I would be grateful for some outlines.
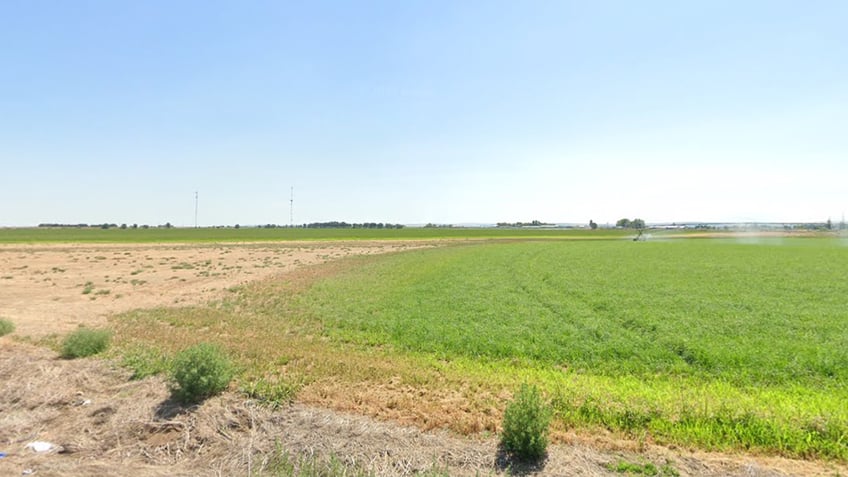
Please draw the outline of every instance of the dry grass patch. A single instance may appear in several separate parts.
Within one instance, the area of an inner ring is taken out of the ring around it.
[[[27,468],[41,476],[115,477],[129,475],[144,477],[210,475],[287,475],[279,457],[288,455],[289,461],[307,465],[338,461],[342,475],[351,475],[354,468],[373,476],[441,475],[462,476],[510,475],[509,468],[498,453],[496,438],[468,439],[441,432],[423,432],[417,428],[348,413],[340,413],[296,403],[272,409],[236,393],[224,393],[187,410],[171,403],[166,381],[160,376],[131,381],[128,372],[103,360],[61,360],[51,351],[0,339],[0,402],[6,403],[0,416],[0,443],[7,456],[0,460],[0,475],[21,475]],[[826,476],[845,475],[847,468],[808,462],[701,454],[651,447],[637,452],[594,448],[579,444],[549,446],[549,455],[539,475],[577,475],[604,477],[620,475],[612,469],[621,461],[674,467],[684,476],[725,477],[749,476],[774,477],[789,475]],[[25,449],[27,443],[38,440],[56,443],[56,451],[40,454]]]

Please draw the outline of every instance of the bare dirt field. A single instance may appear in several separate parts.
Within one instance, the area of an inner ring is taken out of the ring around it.
[[[161,376],[131,382],[128,371],[102,359],[61,360],[52,351],[21,342],[18,338],[63,334],[81,325],[106,325],[109,315],[137,308],[191,304],[214,300],[228,287],[353,254],[384,253],[435,244],[409,243],[195,245],[154,245],[0,246],[0,316],[16,323],[15,334],[0,338],[0,454],[0,475],[154,476],[167,475],[261,475],[277,446],[295,456],[334,457],[378,475],[410,475],[435,468],[450,475],[498,475],[507,474],[494,437],[463,437],[436,430],[424,431],[388,420],[387,416],[365,417],[299,404],[272,411],[233,391],[206,401],[199,407],[182,409],[170,401],[167,385]],[[848,469],[828,463],[706,453],[621,442],[612,439],[573,436],[564,443],[552,446],[544,467],[513,473],[541,475],[623,475],[608,469],[620,462],[668,465],[684,476],[727,476],[843,475]],[[55,444],[47,452],[36,452],[26,446],[38,440]]]
[[[63,334],[80,326],[106,326],[106,316],[133,309],[205,303],[217,297],[228,287],[288,272],[302,266],[321,263],[346,256],[395,252],[429,245],[420,242],[380,243],[358,243],[352,244],[305,243],[214,245],[14,245],[0,246],[0,316],[16,322],[18,335],[38,338],[53,334]]]

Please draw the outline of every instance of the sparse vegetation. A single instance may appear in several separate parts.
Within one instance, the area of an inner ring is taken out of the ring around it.
[[[508,405],[505,411],[501,439],[501,445],[506,452],[516,459],[522,461],[536,461],[545,456],[548,443],[548,432],[551,416],[551,411],[548,405],[544,402],[538,387],[525,384],[522,384],[514,398]]]
[[[84,284],[82,292],[83,295],[87,295],[91,293],[94,289],[94,285],[93,282],[89,281]]]
[[[235,369],[228,356],[217,346],[207,343],[200,343],[177,354],[172,364],[172,393],[177,400],[184,404],[194,404],[223,391],[227,388],[235,373]]]
[[[70,334],[63,340],[61,353],[62,357],[70,359],[91,356],[100,353],[108,348],[111,338],[111,333],[106,330],[101,330],[85,328],[81,328]]]
[[[357,477],[369,477],[373,475],[354,466],[346,465],[337,457],[333,455],[328,458],[322,459],[314,455],[310,456],[300,456],[291,454],[277,445],[264,471],[259,473],[260,476],[279,477],[340,477],[344,476]]]
[[[639,475],[665,477],[678,477],[679,473],[674,467],[669,464],[665,464],[659,467],[650,462],[638,464],[621,460],[614,464],[608,464],[604,467],[611,471],[628,475]]]
[[[260,476],[267,477],[370,477],[376,474],[367,471],[355,463],[347,462],[335,455],[321,456],[315,454],[305,455],[295,455],[283,449],[278,442],[273,453],[269,456],[268,461],[264,469],[256,474]],[[450,473],[433,465],[433,468],[415,472],[411,474],[420,477],[448,477]]]
[[[14,323],[9,320],[4,318],[0,318],[0,336],[4,336],[12,333],[15,329]]]
[[[291,383],[287,381],[279,379],[273,381],[265,378],[258,378],[240,387],[240,390],[249,397],[265,404],[272,408],[276,408],[291,403],[300,387],[298,383]]]
[[[164,352],[157,348],[152,346],[136,346],[125,350],[121,354],[121,364],[134,372],[131,378],[136,380],[167,372],[170,368],[170,361],[168,357]]]

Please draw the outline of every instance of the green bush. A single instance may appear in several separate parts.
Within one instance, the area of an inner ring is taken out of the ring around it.
[[[0,336],[4,336],[13,332],[15,328],[14,324],[10,320],[0,318]]]
[[[219,393],[227,388],[234,375],[234,368],[230,360],[222,350],[213,344],[202,343],[184,350],[177,355],[172,364],[172,392],[175,399],[184,404],[198,403],[204,399]]]
[[[537,387],[523,384],[505,410],[501,440],[502,449],[518,460],[527,461],[538,460],[545,455],[548,442],[548,429],[551,417],[550,407],[543,400]]]
[[[103,351],[108,347],[111,337],[111,333],[106,330],[98,330],[85,328],[81,328],[66,337],[63,341],[61,355],[65,358],[75,358],[91,356],[99,353]]]

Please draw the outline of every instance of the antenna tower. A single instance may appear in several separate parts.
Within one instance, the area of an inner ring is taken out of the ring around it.
[[[290,227],[293,227],[293,186],[291,187],[290,204]]]
[[[198,191],[196,191],[195,194],[195,228],[198,228]]]

